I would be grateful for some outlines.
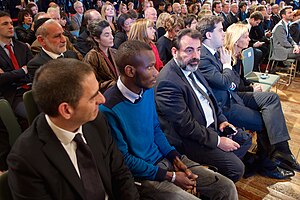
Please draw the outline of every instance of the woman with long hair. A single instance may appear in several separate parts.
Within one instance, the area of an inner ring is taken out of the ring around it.
[[[94,68],[97,80],[98,80],[101,93],[105,92],[105,90],[115,84],[119,74],[115,62],[116,50],[111,48],[113,45],[113,38],[112,31],[109,24],[106,20],[100,20],[98,21],[94,21],[89,24],[87,28],[90,34],[88,40],[93,49],[88,52],[84,58],[84,62],[88,63]]]
[[[113,35],[114,35],[117,29],[116,28],[116,14],[115,9],[113,5],[114,4],[109,3],[105,3],[102,7],[101,10],[101,14],[103,18],[107,20],[113,33]]]
[[[33,20],[31,15],[31,11],[27,10],[21,10],[18,15],[18,25],[19,26],[15,27],[15,31],[16,37],[19,41],[30,44],[31,45],[35,40],[36,39],[34,30],[34,26],[32,26],[32,24]]]
[[[249,42],[250,41],[248,28],[247,25],[243,24],[234,24],[230,26],[229,26],[226,32],[225,37],[225,44],[224,42],[225,49],[227,49],[232,56],[232,62],[233,70],[235,70],[235,74],[240,77],[240,83],[238,87],[239,92],[240,91],[262,91],[261,85],[259,84],[255,84],[244,77],[242,61],[243,57],[242,54],[242,50],[248,48]]]
[[[150,45],[155,56],[156,60],[155,66],[158,71],[163,67],[163,63],[160,58],[159,55],[157,48],[154,43],[153,41],[155,40],[155,34],[154,23],[146,19],[139,19],[134,23],[132,24],[131,29],[129,33],[128,40],[137,40],[145,42]]]
[[[116,33],[114,37],[114,48],[118,49],[119,46],[124,42],[128,40],[129,31],[130,31],[133,21],[130,15],[126,13],[124,14],[122,14],[118,17],[117,22],[118,31]]]

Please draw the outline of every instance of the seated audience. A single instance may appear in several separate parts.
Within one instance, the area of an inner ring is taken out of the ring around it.
[[[48,19],[43,25],[38,28],[36,35],[37,35],[37,39],[40,44],[42,47],[41,51],[29,62],[28,63],[28,69],[31,80],[33,80],[34,75],[36,70],[41,66],[49,61],[53,59],[64,58],[78,58],[77,54],[73,51],[67,50],[66,45],[66,37],[63,35],[64,31],[60,24],[56,21],[52,19]]]
[[[116,21],[115,22],[116,18],[116,14],[114,6],[110,3],[106,3],[102,6],[101,11],[101,13],[102,17],[108,21],[110,26],[114,36],[114,34],[115,34],[117,30]]]
[[[288,58],[295,58],[299,60],[300,58],[300,51],[299,46],[293,39],[289,34],[288,25],[292,20],[293,18],[293,13],[292,6],[287,6],[280,10],[280,15],[282,19],[278,23],[273,29],[272,34],[273,32],[273,51],[272,58],[274,59],[281,60],[285,60]]]
[[[94,69],[97,79],[99,83],[99,91],[103,93],[110,87],[115,84],[119,73],[116,67],[115,59],[116,55],[116,50],[111,48],[113,45],[113,38],[112,31],[109,24],[105,19],[100,21],[94,21],[88,25],[88,30],[90,34],[89,38],[88,38],[90,45],[94,48],[88,52],[85,57],[84,61],[90,64]]]
[[[122,155],[118,149],[111,135],[107,122],[102,114],[98,112],[98,106],[106,101],[99,91],[99,86],[92,67],[80,61],[73,59],[60,59],[48,62],[37,71],[32,88],[33,97],[42,112],[33,123],[18,139],[14,145],[8,157],[8,164],[9,168],[8,181],[14,199],[87,199],[91,200],[118,199],[139,199],[139,195],[134,183],[133,177],[125,163]]]
[[[33,20],[31,15],[29,11],[27,10],[23,10],[19,12],[18,17],[18,25],[19,26],[15,27],[16,38],[20,41],[28,44],[31,45],[35,40],[36,39],[34,31],[34,27],[32,24]]]
[[[293,18],[292,22],[289,27],[289,32],[294,41],[299,45],[300,45],[300,10],[295,10],[293,13]]]
[[[139,41],[127,41],[118,48],[117,64],[120,72],[120,76],[116,84],[111,88],[105,92],[106,103],[100,106],[101,111],[105,114],[112,129],[112,134],[120,150],[124,156],[127,165],[138,183],[137,186],[142,198],[150,199],[171,199],[173,200],[186,199],[194,200],[199,199],[191,194],[196,192],[200,192],[200,197],[211,199],[238,199],[235,186],[232,181],[217,173],[203,167],[189,159],[184,155],[180,155],[168,142],[160,127],[155,107],[153,87],[158,73],[155,67],[155,57],[151,47],[146,43]]]
[[[172,54],[171,49],[173,45],[173,40],[178,32],[182,29],[184,28],[184,22],[182,18],[175,15],[171,15],[170,17],[166,18],[165,22],[165,26],[166,32],[162,37],[160,37],[156,44],[159,54],[160,57],[164,65],[168,62],[173,58]]]
[[[230,55],[235,55],[235,52],[229,52],[223,48],[225,34],[222,29],[222,18],[218,17],[208,17],[200,20],[196,28],[202,33],[203,41],[203,45],[201,49],[201,53],[199,69],[212,89],[213,93],[217,99],[218,104],[222,109],[229,122],[236,126],[244,128],[247,130],[256,131],[258,135],[258,142],[262,143],[261,148],[258,153],[259,173],[266,176],[279,179],[285,179],[294,175],[294,170],[300,171],[300,165],[292,154],[289,147],[288,142],[290,138],[285,121],[278,95],[271,92],[238,92],[238,88],[240,78],[233,69],[231,61],[232,59]],[[242,46],[243,45],[233,43],[236,45]],[[276,115],[276,121],[273,120]]]
[[[160,58],[159,53],[156,46],[153,41],[154,39],[155,41],[155,31],[153,22],[150,21],[146,19],[139,19],[139,20],[132,24],[131,30],[130,30],[128,39],[131,40],[137,40],[145,42],[150,45],[152,49],[155,56],[156,60],[155,66],[157,70],[159,70],[163,67],[163,63]]]
[[[169,13],[165,12],[163,13],[161,13],[158,17],[156,23],[157,39],[157,40],[161,37],[166,33],[165,27],[165,23],[166,17],[167,19],[170,15]]]
[[[12,20],[9,14],[3,11],[0,11],[0,98],[3,98],[7,100],[11,106],[16,116],[19,118],[27,119],[27,116],[23,101],[23,94],[31,88],[27,85],[30,81],[28,73],[27,64],[33,57],[28,46],[24,43],[14,39],[14,29]],[[10,147],[8,134],[1,120],[0,121],[0,171],[7,170],[6,158],[9,151],[10,151]]]
[[[196,28],[197,23],[198,19],[196,15],[192,14],[191,14],[187,15],[187,16],[183,18],[184,22],[185,28],[190,28],[195,30]]]
[[[72,17],[71,19],[71,23],[72,31],[78,31],[78,35],[76,34],[77,37],[79,34],[79,32],[81,25],[84,12],[84,8],[82,2],[78,1],[76,1],[73,6],[76,12]]]
[[[123,14],[122,14],[118,17],[117,22],[118,31],[116,33],[114,37],[114,48],[116,48],[116,49],[124,42],[128,40],[128,36],[130,31],[133,20],[129,14],[125,13]]]

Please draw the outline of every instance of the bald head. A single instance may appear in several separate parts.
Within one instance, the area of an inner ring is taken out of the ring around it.
[[[147,19],[151,21],[152,22],[156,22],[157,18],[157,12],[155,8],[151,7],[150,7],[146,9],[145,12],[145,19]]]

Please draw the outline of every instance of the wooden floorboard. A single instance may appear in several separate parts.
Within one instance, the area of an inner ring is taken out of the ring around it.
[[[256,175],[247,179],[243,179],[236,183],[237,189],[239,193],[239,200],[258,200],[262,199],[267,200],[300,200],[300,173],[296,172],[295,176],[289,179],[285,180],[279,180],[263,177],[259,175]],[[291,139],[289,142],[290,147],[293,153],[300,163],[300,77],[296,77],[290,86],[278,85],[278,89],[277,92],[280,97],[284,114],[290,135]],[[272,91],[275,91],[275,88],[272,88]],[[274,120],[276,120],[276,116],[274,116]]]

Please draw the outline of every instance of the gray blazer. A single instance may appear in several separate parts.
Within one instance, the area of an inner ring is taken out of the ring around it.
[[[293,53],[293,45],[297,44],[296,43],[288,33],[283,21],[282,19],[273,29],[273,53],[271,59],[280,60],[285,60],[288,58],[288,54],[291,53]]]
[[[79,30],[82,22],[82,16],[79,16],[81,15],[77,13],[72,17],[71,21],[71,25],[73,30]]]

